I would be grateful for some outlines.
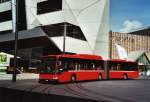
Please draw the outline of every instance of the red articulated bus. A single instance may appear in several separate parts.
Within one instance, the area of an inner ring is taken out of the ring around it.
[[[43,56],[41,59],[39,79],[39,82],[47,81],[66,82],[84,81],[87,80],[101,80],[106,78],[106,76],[109,76],[109,79],[115,78],[119,79],[124,78],[124,79],[133,78],[137,78],[138,76],[138,71],[137,64],[134,62],[130,62],[122,60],[108,60],[107,63],[108,63],[107,67],[108,75],[105,74],[107,74],[105,70],[105,62],[101,56],[92,55],[82,54],[65,54],[63,55],[53,55]]]

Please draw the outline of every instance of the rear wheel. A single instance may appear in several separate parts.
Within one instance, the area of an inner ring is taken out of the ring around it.
[[[124,80],[127,80],[128,79],[128,75],[126,74],[124,74],[123,77]]]
[[[76,77],[77,76],[73,75],[71,77],[71,82],[76,82]]]
[[[103,79],[101,74],[98,75],[98,80],[102,80]]]

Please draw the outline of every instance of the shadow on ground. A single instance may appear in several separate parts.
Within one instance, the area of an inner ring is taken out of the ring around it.
[[[100,101],[85,99],[70,97],[66,96],[62,96],[49,94],[44,94],[32,92],[23,91],[12,89],[11,89],[0,87],[0,102],[100,102]]]

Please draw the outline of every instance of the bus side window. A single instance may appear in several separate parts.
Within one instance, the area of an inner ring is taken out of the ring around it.
[[[90,63],[89,65],[89,69],[95,69],[95,64],[94,63]]]
[[[95,66],[94,62],[93,64],[92,62],[92,68],[95,69],[96,69]]]
[[[116,70],[120,70],[121,69],[121,65],[119,64],[118,63]]]
[[[67,65],[67,67],[70,71],[71,67],[71,64],[69,63]]]
[[[88,64],[84,63],[84,69],[87,70],[87,65]]]
[[[100,70],[102,70],[102,66],[100,65],[95,69]]]
[[[117,68],[117,66],[116,65],[112,65],[111,68],[111,70],[116,70]]]
[[[80,69],[83,69],[84,71],[84,64],[82,63],[80,63]]]
[[[78,64],[78,70],[82,69],[81,68],[81,64],[79,62]]]
[[[113,70],[114,70],[114,66],[112,65],[110,69]]]
[[[102,70],[102,64],[98,62],[95,62],[95,69],[98,70]]]
[[[75,63],[74,68],[75,66],[75,70],[78,70],[78,63]]]

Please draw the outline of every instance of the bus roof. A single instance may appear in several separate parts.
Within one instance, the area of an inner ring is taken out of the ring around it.
[[[82,59],[95,60],[102,60],[104,59],[100,56],[95,55],[83,54],[61,54],[57,55],[51,55],[43,56],[42,58],[54,57],[65,58],[69,58]]]

